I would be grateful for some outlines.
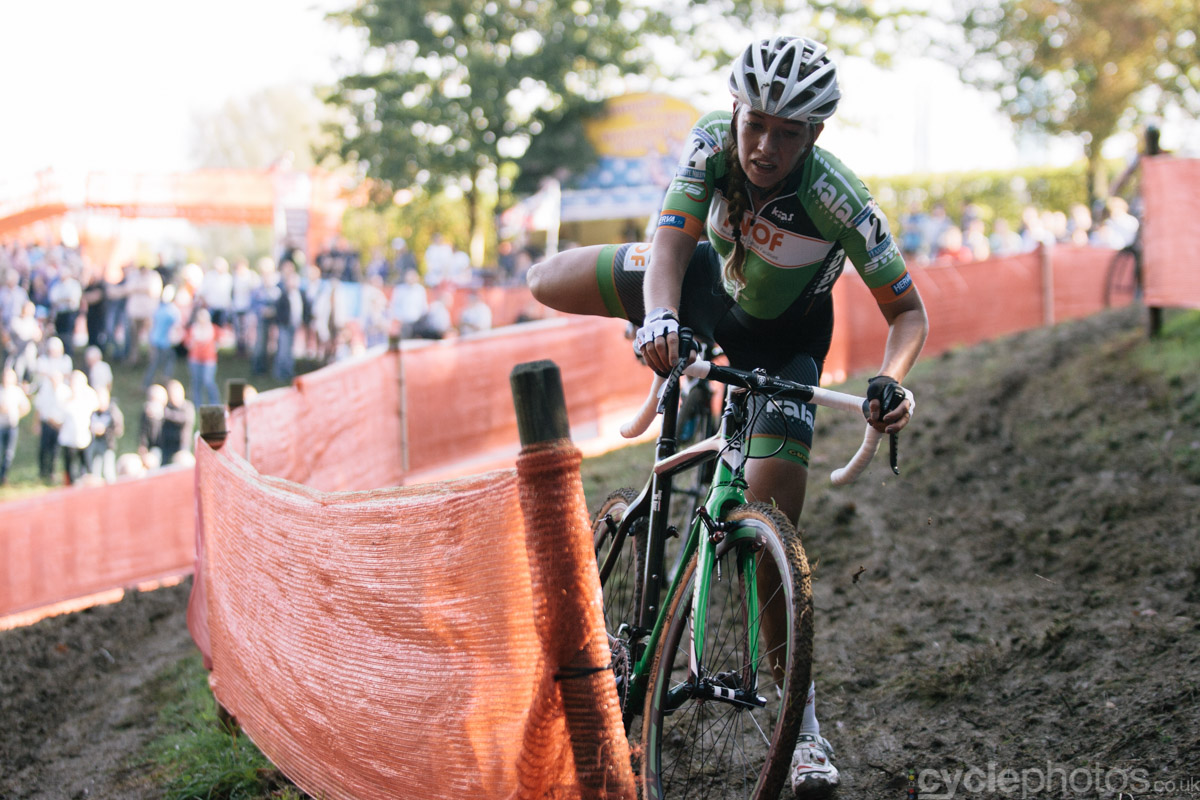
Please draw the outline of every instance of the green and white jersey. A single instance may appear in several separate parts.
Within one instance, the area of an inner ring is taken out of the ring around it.
[[[784,189],[760,208],[749,209],[743,216],[740,235],[747,250],[745,265],[746,285],[736,294],[730,286],[725,287],[745,312],[758,319],[774,319],[798,302],[808,305],[831,290],[848,257],[880,303],[893,302],[912,290],[912,282],[885,218],[863,183],[846,167],[823,148],[815,147],[788,179]],[[693,129],[675,175],[668,188],[658,226],[680,229],[697,239],[704,233],[724,260],[734,248],[734,231],[728,219],[727,191],[730,156],[726,151],[732,116],[731,112],[714,112],[702,117]]]

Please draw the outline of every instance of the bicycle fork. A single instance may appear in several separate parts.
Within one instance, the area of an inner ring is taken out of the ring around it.
[[[702,545],[689,617],[688,678],[686,682],[667,691],[663,709],[669,714],[690,700],[719,702],[742,708],[766,707],[767,699],[757,693],[759,653],[759,623],[756,567],[754,556],[765,544],[761,535],[749,527],[716,521],[704,507],[698,510],[697,523],[707,534],[707,544]],[[736,561],[736,570],[741,591],[737,593],[746,599],[741,610],[746,631],[741,668],[712,673],[704,668],[703,646],[707,624],[708,597],[712,587],[709,576],[715,576],[717,583],[722,580],[721,565],[731,552]]]

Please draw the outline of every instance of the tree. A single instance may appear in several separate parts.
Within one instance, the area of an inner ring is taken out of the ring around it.
[[[1101,159],[1101,147],[1110,136],[1134,124],[1139,117],[1162,111],[1167,105],[1176,104],[1194,113],[1200,111],[1200,50],[1196,44],[1200,14],[1193,0],[997,0],[982,4],[975,0],[957,0],[964,44],[950,55],[966,82],[998,94],[1004,111],[1019,125],[1053,135],[1068,133],[1080,136],[1089,165],[1088,194],[1093,199],[1107,191]]]
[[[482,180],[495,175],[499,163],[522,156],[538,133],[592,107],[605,96],[605,88],[625,74],[643,69],[651,57],[634,34],[650,17],[625,14],[620,0],[375,0],[338,15],[346,23],[363,29],[369,48],[362,71],[342,78],[326,99],[342,113],[333,131],[341,157],[364,165],[367,176],[387,182],[393,189],[459,185],[467,198],[472,233],[471,252],[477,263],[482,251],[480,193]]]
[[[361,163],[367,176],[385,183],[390,190],[458,185],[467,196],[472,234],[471,253],[477,264],[482,251],[480,194],[481,180],[497,180],[501,191],[509,189],[503,164],[521,163],[521,188],[530,191],[541,177],[559,170],[580,171],[595,158],[581,125],[603,100],[624,90],[627,76],[670,77],[686,71],[723,69],[753,30],[798,30],[829,39],[844,51],[881,52],[863,32],[903,14],[874,12],[875,3],[856,0],[819,0],[788,12],[785,0],[693,0],[669,10],[662,0],[372,0],[333,17],[364,32],[368,49],[357,72],[341,78],[326,99],[340,114],[332,129],[335,151],[347,161]]]
[[[193,157],[198,167],[253,169],[264,169],[283,158],[289,159],[295,168],[304,169],[314,166],[313,154],[320,132],[321,118],[325,110],[311,90],[282,86],[262,90],[244,98],[229,100],[215,112],[196,116],[192,145]]]

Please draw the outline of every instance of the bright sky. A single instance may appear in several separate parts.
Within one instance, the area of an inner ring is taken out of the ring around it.
[[[324,13],[345,4],[336,0],[214,0],[187,4],[161,0],[0,0],[0,92],[5,108],[0,164],[0,179],[52,167],[61,172],[92,170],[159,171],[188,169],[194,116],[218,109],[227,99],[245,96],[272,85],[328,83],[336,78],[335,59],[353,52],[356,38],[324,20]],[[1018,153],[1009,125],[979,93],[963,88],[949,69],[923,59],[885,72],[851,60],[841,64],[844,101],[821,141],[861,175],[1011,166],[1019,162],[1063,163],[1078,155],[1071,146],[1049,153]],[[719,77],[715,97],[721,108],[728,102]]]
[[[162,171],[188,169],[194,114],[216,111],[229,98],[249,95],[266,87],[289,83],[329,83],[335,78],[333,56],[351,40],[323,18],[324,12],[342,5],[324,0],[209,0],[191,3],[157,0],[0,0],[0,93],[5,107],[0,164],[0,177],[33,172],[51,165],[59,171],[94,170]]]

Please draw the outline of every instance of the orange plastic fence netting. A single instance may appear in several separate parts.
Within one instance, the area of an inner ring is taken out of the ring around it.
[[[374,489],[514,464],[517,450],[516,415],[508,398],[508,375],[517,363],[549,358],[561,366],[573,439],[594,450],[603,448],[586,443],[621,442],[614,432],[645,396],[650,374],[635,362],[621,320],[563,317],[447,342],[404,342],[401,356],[402,376],[394,353],[379,352],[302,376],[293,387],[265,392],[231,415],[227,447],[245,455],[258,471],[324,490]],[[104,589],[124,586],[187,566],[174,544],[187,539],[192,502],[191,478],[165,473],[104,488],[63,490],[0,505],[0,616]],[[1102,309],[1109,250],[1058,246],[1048,252],[1048,263],[1035,253],[954,267],[915,269],[912,274],[930,311],[931,331],[925,355]],[[887,328],[870,294],[852,275],[834,285],[836,325],[825,377],[836,382],[879,363]],[[81,524],[103,502],[103,528]],[[97,537],[109,537],[120,546],[96,546]]]
[[[1142,158],[1141,190],[1144,203],[1143,242],[1145,303],[1150,306],[1200,308],[1200,259],[1196,245],[1200,238],[1200,159],[1178,159],[1168,155]]]
[[[198,447],[198,501],[205,542],[213,692],[267,756],[310,795],[336,798],[578,797],[582,787],[604,786],[604,796],[633,798],[628,756],[611,672],[570,686],[553,678],[560,666],[608,657],[598,585],[578,471],[579,453],[523,453],[517,469],[415,487],[325,494],[281,479],[262,476],[236,454]],[[570,732],[592,750],[577,772]],[[562,575],[564,563],[586,568]]]
[[[482,465],[515,457],[518,438],[515,412],[508,398],[508,375],[518,363],[546,359],[560,365],[573,440],[600,438],[615,430],[646,397],[652,374],[638,363],[624,334],[625,321],[579,317],[554,319],[513,328],[495,330],[485,336],[404,348],[401,355],[404,372],[409,482],[437,476],[441,469],[475,460]]]
[[[262,393],[230,415],[227,445],[246,457],[258,471],[325,491],[369,489],[400,485],[404,479],[401,454],[400,393],[396,353],[377,351],[365,357],[340,363],[297,377],[292,386]]]
[[[0,504],[0,617],[116,588],[126,587],[190,572],[194,557],[192,469],[173,467],[153,476],[122,480],[107,486],[80,487]]]
[[[913,268],[910,273],[926,306],[931,330],[923,352],[924,357],[1058,321],[1080,317],[1104,309],[1104,280],[1114,251],[1103,248],[1059,246],[1046,250],[947,267]],[[839,280],[834,286],[835,324],[830,352],[826,360],[825,377],[835,383],[845,380],[851,373],[881,364],[888,328],[865,284],[858,280]]]

